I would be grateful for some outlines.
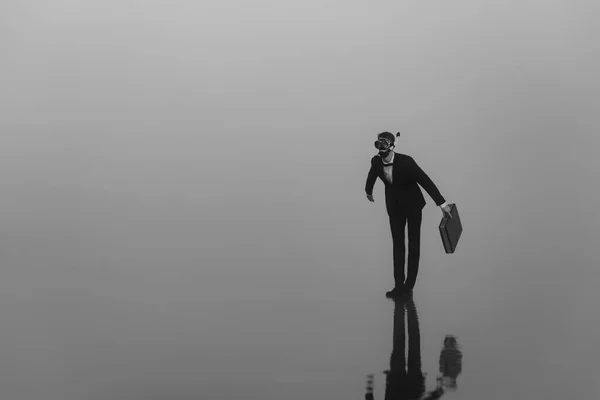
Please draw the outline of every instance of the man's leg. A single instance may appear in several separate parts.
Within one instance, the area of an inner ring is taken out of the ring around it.
[[[422,211],[421,209],[408,215],[407,219],[408,231],[408,253],[406,287],[407,289],[411,289],[415,286],[419,266],[420,252],[420,240],[422,216]]]
[[[391,231],[393,242],[393,259],[394,271],[395,287],[400,289],[404,286],[405,274],[404,276],[405,260],[405,231],[407,218],[405,214],[401,213],[396,213],[389,216]]]

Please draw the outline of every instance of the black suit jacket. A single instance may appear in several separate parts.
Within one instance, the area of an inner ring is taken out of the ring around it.
[[[429,195],[435,202],[438,207],[446,201],[436,186],[424,171],[420,168],[412,157],[404,154],[394,153],[392,184],[386,181],[383,172],[383,160],[379,155],[373,156],[371,160],[371,166],[366,181],[365,190],[368,195],[372,194],[374,185],[378,177],[384,182],[385,187],[386,209],[389,216],[398,213],[408,213],[420,210],[427,204],[420,189],[419,185],[424,188]]]

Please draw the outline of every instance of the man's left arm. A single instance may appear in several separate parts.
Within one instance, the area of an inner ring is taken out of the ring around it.
[[[443,209],[447,206],[447,202],[431,179],[429,177],[419,166],[413,158],[411,157],[413,173],[415,179],[420,186],[424,188],[431,198],[435,201],[436,205]]]

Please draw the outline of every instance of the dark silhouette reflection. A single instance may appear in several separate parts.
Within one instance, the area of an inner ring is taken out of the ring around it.
[[[385,371],[386,379],[385,400],[428,400],[439,399],[447,389],[455,390],[457,378],[462,368],[462,355],[455,337],[451,335],[447,335],[444,340],[439,362],[441,375],[437,379],[437,388],[425,394],[425,376],[422,370],[421,362],[420,333],[417,309],[411,293],[394,299],[393,345],[390,360],[390,369]],[[373,387],[373,375],[367,375],[367,392],[365,396],[365,400],[374,400]],[[408,334],[408,349],[406,349],[406,330]]]
[[[373,387],[374,376],[373,374],[369,374],[368,376],[367,374],[367,384],[366,389],[365,400],[374,400]]]
[[[406,295],[395,299],[394,314],[393,346],[390,361],[390,369],[386,373],[386,383],[385,400],[399,399],[420,399],[425,391],[425,377],[422,371],[421,364],[420,338],[419,323],[416,307],[411,295]],[[407,318],[406,325],[408,332],[408,350],[406,353],[405,316],[405,310]]]

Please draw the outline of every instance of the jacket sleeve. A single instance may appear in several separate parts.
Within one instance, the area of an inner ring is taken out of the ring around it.
[[[365,187],[366,194],[368,195],[372,195],[373,190],[375,182],[376,182],[377,176],[374,164],[374,158],[372,158],[371,161],[371,166],[367,176]]]
[[[437,187],[423,170],[419,166],[411,156],[410,161],[411,159],[413,177],[419,185],[425,189],[425,190],[434,201],[437,206],[441,205],[445,202],[445,198],[441,194]]]

